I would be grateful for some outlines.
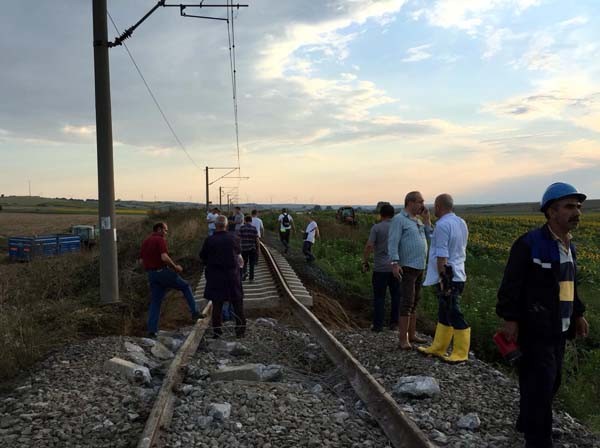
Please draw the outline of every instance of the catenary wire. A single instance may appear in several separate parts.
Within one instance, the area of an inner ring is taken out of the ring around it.
[[[233,107],[234,115],[234,121],[238,167],[240,166],[239,130],[237,94],[237,71],[236,64],[235,43],[235,39],[233,1],[227,0],[227,4],[231,6],[227,10],[227,24],[229,48],[230,65],[232,88]]]
[[[127,53],[153,101],[160,113],[164,121],[181,149],[196,168],[201,169],[199,165],[193,159],[176,133],[170,122],[166,116],[164,112],[146,80],[126,44],[122,43]],[[111,15],[107,12],[109,18],[111,22],[117,33],[120,35],[120,32],[116,24]]]

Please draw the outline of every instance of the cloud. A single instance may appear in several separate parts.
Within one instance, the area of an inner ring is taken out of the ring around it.
[[[600,162],[600,141],[587,139],[580,139],[568,143],[565,151],[562,156],[564,159],[573,159],[586,162]]]
[[[84,137],[88,137],[95,136],[96,130],[95,125],[88,125],[80,126],[66,125],[61,129],[64,134],[80,136]]]
[[[570,27],[574,27],[584,25],[588,23],[589,22],[589,18],[584,16],[577,16],[570,19],[563,21],[559,23],[559,28],[564,29]]]
[[[586,75],[575,75],[570,76],[550,78],[537,83],[536,90],[532,93],[513,97],[501,102],[486,104],[481,111],[489,112],[502,116],[528,120],[545,119],[564,120],[582,128],[600,133],[600,84],[590,80]]]
[[[406,0],[367,0],[363,2],[349,2],[339,6],[340,11],[336,18],[312,23],[292,23],[287,26],[283,36],[268,35],[265,39],[265,48],[262,52],[261,59],[257,65],[257,70],[260,76],[267,79],[283,77],[287,70],[296,66],[295,53],[301,49],[311,52],[318,51],[328,58],[346,59],[348,43],[356,37],[356,33],[343,35],[340,31],[346,29],[354,24],[362,25],[368,20],[374,20],[381,24],[388,24],[390,16],[400,11]]]
[[[515,33],[511,30],[507,28],[501,28],[487,27],[485,34],[485,49],[482,55],[482,59],[489,59],[501,51],[504,45],[508,41],[512,41],[524,39],[528,35],[525,33]]]
[[[428,59],[432,57],[431,53],[425,51],[433,45],[429,44],[426,44],[415,47],[409,48],[407,51],[407,56],[401,60],[404,62],[415,62],[424,60]]]
[[[519,14],[529,8],[539,5],[542,0],[436,0],[430,7],[417,10],[413,12],[412,17],[416,20],[423,18],[431,25],[443,28],[456,28],[464,31],[472,35],[477,35],[481,27],[487,23],[493,22],[496,13],[500,10],[509,10],[515,14]]]
[[[136,148],[136,151],[141,154],[146,155],[151,157],[160,158],[168,157],[172,155],[175,150],[171,147],[154,147],[150,146],[148,147]]]

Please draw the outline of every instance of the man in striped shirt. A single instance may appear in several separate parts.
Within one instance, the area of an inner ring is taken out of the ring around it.
[[[392,266],[392,274],[401,281],[400,311],[399,326],[399,347],[406,350],[412,348],[410,342],[426,342],[416,336],[416,317],[415,310],[419,300],[423,275],[426,265],[428,245],[427,241],[432,232],[431,221],[428,209],[424,205],[423,195],[417,191],[412,191],[405,196],[405,208],[393,218],[390,224],[388,239],[388,251]]]
[[[242,280],[245,281],[248,277],[248,269],[249,271],[249,281],[253,283],[255,266],[257,261],[258,243],[259,234],[256,229],[252,224],[252,217],[249,215],[244,217],[244,224],[240,227],[239,232],[241,252],[244,262],[242,270]]]

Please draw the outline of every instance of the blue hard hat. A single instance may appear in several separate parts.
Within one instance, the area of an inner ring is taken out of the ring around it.
[[[562,182],[556,182],[547,187],[547,188],[543,195],[542,199],[540,203],[540,209],[543,213],[553,201],[572,196],[577,198],[580,202],[584,202],[587,196],[585,194],[578,192],[576,188],[569,184]]]

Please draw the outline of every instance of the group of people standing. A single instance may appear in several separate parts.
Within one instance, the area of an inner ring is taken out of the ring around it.
[[[521,354],[518,365],[520,393],[520,404],[516,427],[524,435],[527,448],[552,448],[552,401],[559,388],[566,340],[575,337],[587,337],[590,328],[584,316],[585,306],[578,296],[576,251],[570,232],[579,225],[582,204],[587,197],[570,184],[559,182],[550,185],[545,191],[540,202],[540,210],[546,218],[545,224],[520,236],[512,246],[498,293],[496,313],[505,321],[499,333],[509,343],[518,344]],[[434,210],[437,220],[434,228],[421,193],[414,191],[406,195],[403,210],[397,214],[389,204],[381,207],[381,221],[372,227],[363,255],[363,272],[369,271],[369,254],[374,251],[374,267],[372,277],[374,303],[373,332],[383,331],[386,290],[390,290],[391,304],[390,329],[398,330],[400,349],[412,349],[412,343],[424,342],[417,336],[415,310],[420,298],[421,286],[434,286],[438,304],[438,320],[432,345],[417,347],[422,354],[437,356],[450,363],[468,361],[471,333],[460,307],[460,298],[466,282],[465,266],[468,229],[465,221],[453,213],[453,199],[448,193],[435,197]],[[452,354],[446,354],[453,340]]]
[[[470,343],[470,329],[460,308],[460,298],[466,279],[465,266],[468,231],[465,221],[453,213],[453,198],[448,194],[442,194],[436,197],[434,204],[434,212],[438,220],[434,229],[422,193],[412,190],[405,197],[403,210],[396,214],[394,208],[387,203],[380,208],[381,221],[372,227],[363,255],[363,272],[369,271],[369,254],[374,251],[374,265],[372,277],[374,307],[372,331],[378,332],[383,331],[386,290],[390,291],[391,301],[390,329],[398,331],[399,347],[404,350],[412,349],[412,344],[425,342],[416,332],[416,307],[421,299],[421,286],[435,286],[438,299],[438,322],[433,343],[430,347],[418,347],[423,353],[442,357],[449,362],[467,361]],[[453,353],[447,357],[446,352],[454,337]]]
[[[586,196],[568,184],[559,182],[549,185],[542,198],[540,208],[546,218],[546,224],[521,236],[513,243],[498,294],[496,312],[504,321],[501,333],[507,341],[518,343],[522,354],[519,365],[520,405],[516,428],[525,434],[526,448],[552,448],[552,401],[559,387],[566,340],[576,336],[588,336],[589,326],[584,316],[585,307],[578,294],[576,250],[570,232],[578,226]],[[460,299],[466,283],[465,265],[468,230],[466,222],[455,214],[453,199],[449,194],[438,195],[434,200],[435,227],[420,192],[412,191],[406,195],[403,209],[397,214],[391,205],[383,205],[380,211],[381,221],[372,227],[363,254],[363,272],[368,272],[370,253],[375,253],[372,280],[374,304],[373,332],[383,331],[386,290],[390,290],[391,302],[390,329],[397,330],[401,350],[412,349],[412,344],[425,342],[416,332],[416,308],[420,299],[422,286],[434,286],[438,304],[438,320],[432,345],[417,347],[422,354],[437,356],[450,363],[468,361],[471,333],[460,307]],[[216,338],[221,334],[223,304],[228,301],[233,308],[236,336],[243,337],[245,330],[242,281],[254,279],[254,266],[258,257],[258,242],[265,229],[256,211],[245,218],[237,206],[230,232],[228,218],[214,208],[208,216],[209,233],[200,252],[207,280],[204,297],[213,303],[212,324]],[[170,258],[166,241],[168,224],[161,222],[154,225],[152,234],[143,241],[139,259],[147,273],[151,291],[148,330],[151,337],[156,336],[161,304],[168,288],[182,291],[194,320],[199,317],[191,288],[179,275],[184,269]],[[293,229],[293,219],[284,208],[278,218],[281,243],[288,252],[290,234]],[[318,235],[318,227],[312,216],[304,234],[304,253],[310,262],[312,244]],[[452,353],[447,353],[453,340]]]

